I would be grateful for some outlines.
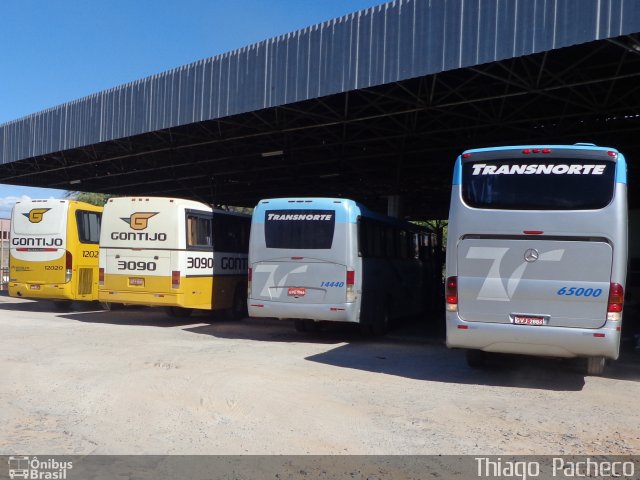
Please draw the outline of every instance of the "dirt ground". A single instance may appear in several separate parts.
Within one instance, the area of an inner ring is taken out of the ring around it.
[[[67,313],[56,312],[52,303],[0,297],[0,454],[43,452],[51,454],[479,454],[640,454],[639,402],[640,396],[640,355],[629,348],[621,360],[606,370],[604,377],[585,377],[579,361],[497,357],[489,368],[475,371],[466,366],[463,351],[447,350],[439,340],[422,335],[420,325],[408,325],[379,340],[363,337],[354,330],[342,327],[311,334],[297,333],[289,322],[252,318],[239,322],[213,320],[203,315],[181,320],[170,319],[159,309],[131,309],[103,312],[84,306]]]

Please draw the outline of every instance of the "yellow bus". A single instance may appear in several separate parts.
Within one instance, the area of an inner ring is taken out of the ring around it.
[[[214,209],[197,201],[174,198],[150,197],[121,197],[110,199],[105,206],[100,243],[99,276],[99,299],[108,304],[127,304],[165,307],[170,316],[189,316],[193,310],[227,310],[232,318],[240,318],[246,313],[247,259],[251,216]]]
[[[103,208],[73,200],[48,199],[16,202],[12,211],[10,233],[10,269],[8,291],[11,296],[18,297],[56,300],[61,307],[75,300],[94,301],[98,299],[98,258],[101,217]]]

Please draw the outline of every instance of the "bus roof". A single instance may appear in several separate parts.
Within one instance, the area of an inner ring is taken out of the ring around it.
[[[571,145],[536,144],[530,145],[519,145],[507,146],[487,147],[464,150],[463,154],[507,150],[520,150],[525,149],[540,148],[542,149],[547,148],[552,149],[590,150],[591,151],[595,150],[602,151],[613,151],[617,153],[621,153],[617,149],[610,147],[604,147],[589,143],[578,143]]]
[[[303,210],[309,208],[318,208],[333,209],[337,210],[336,204],[342,204],[343,208],[339,210],[345,212],[345,216],[337,216],[335,221],[346,223],[356,223],[359,216],[381,221],[399,227],[405,228],[411,230],[429,230],[428,228],[417,225],[398,218],[391,217],[371,210],[362,204],[353,200],[344,198],[304,197],[290,197],[286,198],[278,198],[264,199],[259,201],[255,211],[265,209],[267,205],[276,209],[280,209]],[[254,221],[261,223],[262,219],[258,218],[254,214]]]

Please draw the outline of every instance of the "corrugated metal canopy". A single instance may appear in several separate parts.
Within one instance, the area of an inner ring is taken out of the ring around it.
[[[404,0],[388,3],[86,97],[0,126],[0,182],[69,188],[99,191],[163,193],[249,204],[263,194],[277,193],[306,176],[326,179],[312,193],[361,197],[409,190],[429,198],[425,185],[437,196],[448,190],[450,155],[464,147],[543,137],[541,127],[563,142],[586,132],[579,122],[594,126],[589,138],[607,139],[601,114],[632,117],[629,100],[637,101],[637,82],[640,21],[640,2],[631,0]],[[269,188],[264,183],[267,172],[293,171]],[[353,185],[327,182],[349,171],[358,179]],[[628,102],[624,106],[611,97],[624,86]],[[444,156],[432,164],[423,156],[430,151]],[[403,178],[420,180],[419,185],[406,187]],[[359,172],[375,171],[375,182]],[[573,128],[566,129],[566,118],[574,119]],[[429,182],[426,167],[438,178]],[[262,156],[280,150],[284,155]],[[494,130],[503,129],[502,139]]]

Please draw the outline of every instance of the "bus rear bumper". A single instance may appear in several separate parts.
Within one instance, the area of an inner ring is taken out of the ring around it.
[[[249,298],[247,303],[248,307],[248,312],[250,317],[270,317],[282,319],[308,319],[317,321],[358,322],[358,310],[356,302],[335,304],[312,304],[290,303],[259,300]]]
[[[9,282],[8,287],[8,292],[11,297],[54,300],[74,300],[70,284],[61,283],[59,284],[37,284],[14,282]]]
[[[620,322],[607,322],[604,327],[596,329],[538,326],[531,326],[495,323],[468,322],[460,319],[457,312],[447,312],[446,345],[450,348],[459,348],[476,349],[489,352],[558,357],[587,357],[602,356],[614,360],[618,358],[620,341]]]

